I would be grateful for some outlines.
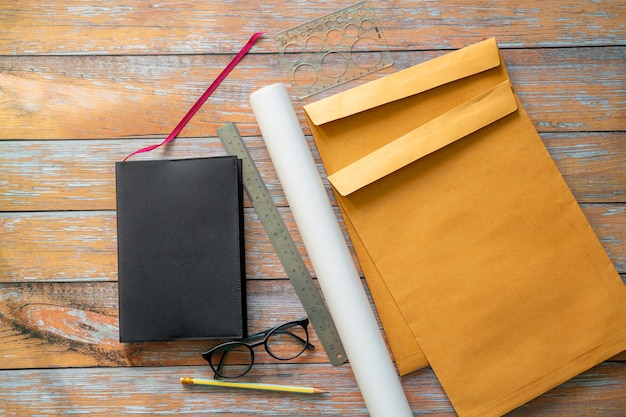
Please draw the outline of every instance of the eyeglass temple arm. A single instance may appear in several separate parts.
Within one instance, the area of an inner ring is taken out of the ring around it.
[[[217,369],[214,370],[214,378],[217,379],[222,373],[223,367],[227,356],[229,352],[230,351],[224,351],[224,352],[221,357]]]
[[[246,338],[238,341],[243,342],[261,337],[265,337],[266,336],[273,331],[283,326],[279,326],[254,334],[250,335]],[[302,318],[304,319],[297,320],[291,323],[291,327],[302,325],[305,329],[306,331],[306,326],[308,323],[308,319],[306,318]],[[306,325],[300,324],[306,320]]]
[[[244,342],[266,336],[270,333],[276,331],[277,331],[278,326],[277,328],[273,328],[254,334],[248,336],[247,338],[239,340],[239,342]],[[292,327],[296,326],[296,324],[294,324]]]
[[[244,343],[255,339],[267,336],[271,332],[276,329],[269,329],[269,330],[248,336],[247,338],[238,341]],[[275,332],[285,333],[300,341],[304,346],[305,344],[307,349],[314,349],[315,346],[293,333],[285,330],[281,331],[277,331]]]

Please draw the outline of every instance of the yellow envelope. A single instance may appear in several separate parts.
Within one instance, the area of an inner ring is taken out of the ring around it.
[[[551,158],[513,90],[495,39],[490,39],[305,106],[305,112],[324,165],[334,190],[401,375],[431,365],[460,416],[498,416],[511,410],[580,373],[626,349],[626,289]]]

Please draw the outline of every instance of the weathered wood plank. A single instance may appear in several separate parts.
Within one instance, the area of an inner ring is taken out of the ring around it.
[[[0,139],[47,139],[110,138],[148,136],[165,137],[179,121],[233,56],[228,54],[216,56],[120,56],[20,57],[0,56]],[[625,84],[626,62],[623,58],[626,51],[625,47],[513,50],[502,51],[515,87],[539,131],[626,131],[626,106],[621,92]],[[258,130],[248,103],[249,93],[268,84],[289,81],[275,56],[251,54],[242,61],[182,132],[180,136],[193,137],[214,136],[218,127],[229,121],[238,122],[244,136],[258,135]],[[313,100],[441,55],[444,51],[396,52],[393,67],[308,99]],[[294,101],[304,129],[308,132],[300,104]]]
[[[0,283],[0,369],[77,367],[146,366],[169,366],[202,365],[201,352],[217,343],[217,341],[184,341],[123,344],[118,341],[118,304],[117,284],[113,282],[82,282],[78,283]],[[247,282],[248,327],[251,332],[263,330],[289,320],[305,316],[304,311],[289,280],[251,280]],[[311,342],[318,347],[315,351],[302,356],[292,363],[329,363],[314,330],[310,327]],[[275,362],[268,354],[260,353],[257,359],[261,363]]]
[[[0,141],[0,170],[2,174],[0,181],[0,211],[115,210],[115,163],[139,147],[158,142],[155,138],[139,140],[41,141]],[[579,202],[626,202],[626,194],[626,134],[622,132],[606,133],[544,133],[542,136],[557,165]],[[225,151],[217,138],[178,138],[172,143],[149,154],[138,155],[133,159],[175,158],[224,155]],[[250,137],[245,139],[252,156],[262,175],[276,203],[281,206],[287,206],[286,201],[263,141],[257,137]],[[311,140],[311,147],[321,172],[323,168]]]
[[[616,206],[592,205],[583,205],[582,208],[594,231],[598,237],[603,247],[612,261],[617,270],[622,273],[626,273],[626,204],[614,205]]]
[[[0,369],[103,366],[153,366],[200,365],[205,363],[199,353],[216,344],[216,341],[186,341],[122,344],[118,340],[117,284],[112,282],[82,282],[78,283],[36,283],[0,284]],[[306,315],[289,280],[247,281],[247,301],[250,332],[256,332]],[[293,363],[317,362],[329,362],[311,326],[312,343],[318,347],[314,352],[301,357]],[[268,355],[259,353],[258,361],[263,362],[273,361]]]
[[[578,202],[626,202],[626,140],[626,136],[619,133],[605,135],[590,133],[577,133],[559,134],[545,133],[541,136],[557,166]]]
[[[116,220],[114,212],[52,212],[48,213],[14,213],[0,214],[0,282],[62,281],[117,280]],[[621,273],[626,273],[626,207],[622,204],[586,204],[581,207],[613,263]],[[247,279],[286,278],[285,273],[253,209],[249,208],[244,211]],[[308,267],[312,270],[310,262],[290,211],[281,207],[281,212]],[[341,216],[337,213],[342,227]]]
[[[243,27],[250,31],[264,31],[270,35],[262,45],[263,52],[275,52],[271,36],[280,31],[333,12],[345,6],[331,2],[301,3],[266,0],[260,8],[256,2],[184,2],[164,1],[156,3],[148,0],[120,3],[95,4],[85,0],[73,0],[55,3],[39,0],[22,1],[15,3],[5,3],[0,14],[0,44],[5,54],[18,55],[51,54],[167,54],[218,53],[235,48],[243,41],[239,38]],[[531,47],[587,45],[615,45],[623,42],[625,30],[619,23],[624,21],[626,14],[623,2],[618,0],[588,1],[551,1],[529,0],[522,2],[496,2],[483,0],[469,4],[463,0],[429,1],[391,1],[374,5],[380,25],[391,48],[396,49],[439,49],[456,48],[493,35],[501,37],[504,45]]]
[[[212,415],[240,417],[256,415],[287,416],[299,415],[304,416],[368,416],[360,393],[348,364],[336,367],[325,364],[257,364],[245,378],[249,381],[313,386],[326,390],[327,394],[307,396],[259,391],[236,391],[225,389],[183,385],[179,383],[180,376],[210,377],[206,367],[194,366],[179,367],[30,370],[3,371],[0,375],[0,410],[7,416],[40,415],[43,411],[47,415],[104,415],[111,416],[136,414],[205,416]],[[508,414],[512,417],[531,416],[556,417],[576,416],[597,417],[622,417],[626,401],[622,387],[626,384],[624,364],[605,362],[561,385]],[[457,416],[431,369],[425,369],[401,378],[403,387],[415,415]]]
[[[58,281],[80,281],[117,280],[117,261],[116,218],[114,212],[55,212],[0,214],[0,278],[0,282]],[[253,208],[245,208],[244,214],[246,265],[248,279],[279,278],[287,276]],[[290,230],[307,266],[312,269],[290,211],[286,208],[279,208],[282,216]]]
[[[145,140],[77,141],[56,141],[44,142],[18,141],[0,142],[0,166],[3,172],[3,178],[0,182],[0,210],[104,210],[115,210],[115,164],[133,151],[149,144],[160,142],[163,139],[143,139]],[[148,154],[140,154],[132,159],[199,157],[219,156],[226,154],[218,139],[193,139],[179,138],[171,144]],[[275,190],[278,180],[269,178],[265,174],[267,186]],[[265,155],[263,159],[266,167],[260,167],[266,172],[269,156]],[[255,147],[255,154],[260,144],[257,140]]]
[[[626,86],[626,51],[610,48],[590,48],[557,49],[540,50],[520,50],[518,55],[504,51],[503,57],[509,71],[513,85],[538,131],[572,131],[622,130],[626,125],[626,103],[623,99],[623,91]],[[622,99],[614,99],[612,94],[621,95]]]

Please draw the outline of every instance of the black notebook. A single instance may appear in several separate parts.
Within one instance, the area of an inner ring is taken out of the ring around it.
[[[121,342],[136,342],[187,339],[235,339],[245,337],[247,332],[241,165],[241,160],[234,156],[191,159],[116,162],[116,175],[119,296],[119,329]]]

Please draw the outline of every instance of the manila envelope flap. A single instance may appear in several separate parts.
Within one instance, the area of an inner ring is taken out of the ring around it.
[[[397,73],[355,88],[304,107],[308,122],[341,209],[399,369],[403,374],[430,364],[460,416],[500,416],[626,348],[626,289],[552,160],[509,83],[509,78],[494,40],[488,40]]]

